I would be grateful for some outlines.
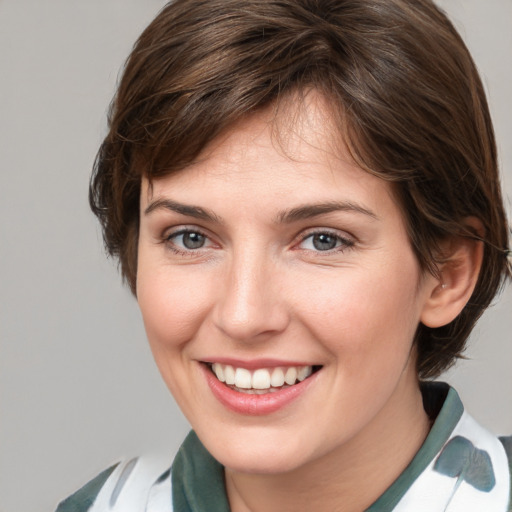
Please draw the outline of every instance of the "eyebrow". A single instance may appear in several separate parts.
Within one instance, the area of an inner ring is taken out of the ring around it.
[[[282,212],[277,216],[277,222],[282,223],[290,223],[311,218],[328,213],[340,211],[347,212],[352,212],[365,215],[370,217],[373,219],[378,220],[378,216],[373,212],[367,208],[349,201],[335,201],[317,204],[308,204],[294,208],[290,210]]]
[[[279,213],[276,218],[276,223],[291,223],[338,211],[348,212],[352,212],[368,216],[378,221],[378,216],[373,212],[367,208],[349,201],[332,201],[324,203],[303,205]],[[164,209],[184,215],[202,220],[219,223],[223,223],[223,219],[210,210],[201,207],[183,204],[169,199],[157,199],[148,205],[144,212],[146,216],[156,210]]]
[[[202,220],[213,222],[222,223],[222,218],[217,215],[213,212],[207,209],[201,207],[183,204],[167,199],[158,199],[149,204],[143,214],[148,215],[156,210],[164,209],[184,215]]]

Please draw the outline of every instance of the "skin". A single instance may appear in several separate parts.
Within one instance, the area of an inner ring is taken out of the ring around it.
[[[402,215],[389,184],[354,166],[340,141],[336,140],[324,98],[312,92],[297,110],[285,111],[283,119],[293,118],[293,123],[279,123],[279,145],[275,137],[276,123],[270,108],[249,116],[212,142],[193,165],[179,172],[142,185],[137,294],[151,348],[165,382],[207,449],[226,467],[226,487],[233,512],[297,510],[326,510],[361,511],[375,501],[406,467],[426,437],[430,424],[424,411],[415,368],[414,334],[419,321],[437,322],[436,309],[443,312],[441,284],[436,277],[422,272],[409,244]],[[305,392],[285,407],[268,415],[250,416],[230,411],[214,397],[204,377],[204,361],[229,357],[248,362],[261,358],[321,365]],[[306,205],[331,204],[343,202],[343,209],[284,221],[285,213]],[[165,207],[163,201],[198,207],[212,214],[208,220]],[[185,247],[182,230],[204,234],[204,246],[194,249]],[[337,243],[333,249],[322,251],[313,246],[320,233],[328,233]]]

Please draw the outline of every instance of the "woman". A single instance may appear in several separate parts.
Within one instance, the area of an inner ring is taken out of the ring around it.
[[[100,150],[91,186],[91,206],[101,222],[108,252],[120,259],[122,273],[138,300],[155,360],[166,383],[194,429],[173,461],[131,460],[112,467],[60,505],[59,510],[224,511],[324,510],[505,511],[509,509],[512,440],[495,438],[466,414],[456,392],[444,384],[427,383],[459,358],[473,326],[510,272],[507,225],[498,181],[495,143],[483,88],[468,51],[448,20],[429,0],[257,0],[178,0],[166,6],[140,37],[128,61],[110,114],[110,130]]]

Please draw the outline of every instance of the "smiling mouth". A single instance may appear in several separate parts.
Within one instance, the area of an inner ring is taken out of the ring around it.
[[[268,368],[260,368],[253,370],[220,363],[206,363],[216,378],[230,388],[236,391],[247,394],[264,394],[276,392],[293,386],[307,379],[321,368],[321,366],[292,366]]]

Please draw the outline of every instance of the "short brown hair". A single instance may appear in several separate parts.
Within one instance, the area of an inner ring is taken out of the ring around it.
[[[510,269],[507,263],[508,229],[500,190],[494,134],[483,87],[468,50],[445,14],[429,0],[176,0],[168,4],[141,35],[128,59],[109,116],[109,131],[97,155],[90,191],[91,207],[101,222],[107,251],[119,259],[123,275],[134,294],[136,281],[140,186],[143,174],[151,180],[189,165],[210,140],[240,118],[298,91],[315,88],[324,94],[333,107],[334,116],[356,162],[366,171],[394,183],[406,220],[412,246],[423,269],[435,272],[437,241],[450,236],[477,236],[468,229],[465,219],[475,215],[485,227],[483,264],[475,291],[461,314],[451,324],[434,329],[419,325],[416,340],[418,348],[418,372],[421,378],[436,376],[459,358],[476,320],[492,300]]]

